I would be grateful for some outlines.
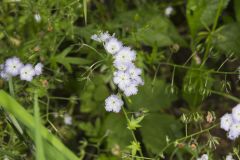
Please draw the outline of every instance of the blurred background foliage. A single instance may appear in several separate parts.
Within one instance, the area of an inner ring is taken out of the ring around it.
[[[238,78],[237,74],[229,74],[224,72],[234,72],[238,69],[240,50],[240,4],[238,0],[88,0],[1,0],[0,4],[0,62],[11,56],[18,56],[25,62],[30,61],[34,63],[41,61],[44,65],[44,76],[32,82],[40,91],[40,111],[43,123],[52,133],[56,135],[76,154],[87,159],[120,159],[132,139],[124,118],[123,114],[107,113],[104,109],[104,99],[117,90],[112,81],[113,66],[110,56],[105,53],[104,48],[90,39],[91,36],[99,31],[107,31],[114,34],[125,44],[134,48],[138,53],[136,65],[144,70],[145,85],[140,88],[139,94],[127,101],[128,110],[137,117],[147,112],[146,116],[141,123],[141,128],[136,131],[137,137],[140,141],[145,155],[152,157],[158,155],[167,143],[167,139],[171,140],[180,137],[184,134],[183,124],[179,120],[182,113],[193,113],[198,112],[204,115],[209,111],[216,111],[216,115],[220,116],[231,109],[232,102],[211,94],[213,90],[238,96],[239,92]],[[2,114],[0,125],[0,157],[8,155],[9,159],[35,159],[28,147],[18,139]],[[31,113],[33,113],[32,102],[33,98],[31,93],[35,89],[31,85],[15,80],[16,99]],[[215,131],[223,138],[220,149],[215,150],[215,158],[219,159],[229,151],[230,144],[223,135],[222,131]],[[196,154],[187,147],[178,151],[175,158],[180,160]],[[175,9],[170,16],[165,15],[165,9],[170,5]],[[63,123],[66,116],[72,117],[72,124]],[[188,131],[196,131],[198,124],[192,124]],[[0,84],[2,89],[7,89],[7,84],[1,80]],[[204,119],[200,124],[204,126],[210,125]],[[169,148],[168,153],[174,152],[174,148]]]

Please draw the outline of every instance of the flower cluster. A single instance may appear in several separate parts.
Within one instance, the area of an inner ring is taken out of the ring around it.
[[[220,127],[226,131],[228,132],[228,138],[232,140],[234,140],[239,137],[240,133],[240,104],[239,104],[232,109],[232,113],[231,114],[227,113],[221,117],[221,122]]]
[[[235,160],[232,155],[233,154],[230,154],[226,156],[226,160]]]
[[[197,158],[197,160],[208,160],[209,159],[207,154],[203,154],[200,158]]]
[[[23,64],[20,60],[20,59],[16,57],[11,57],[13,58],[8,58],[5,62],[5,63],[0,65],[0,77],[3,79],[7,80],[11,77],[14,77],[19,75],[21,80],[30,81],[32,81],[33,77],[36,76],[41,75],[43,67],[44,66],[40,63],[39,63],[33,67],[31,64]]]
[[[92,35],[91,39],[95,40],[95,41],[103,43],[104,47],[107,52],[113,56],[114,60],[113,65],[116,69],[114,73],[113,81],[124,94],[125,96],[129,96],[136,95],[138,92],[138,87],[139,85],[143,85],[144,83],[141,77],[142,70],[141,69],[136,67],[134,63],[134,62],[136,58],[136,52],[129,47],[123,45],[123,43],[116,38],[115,38],[114,34],[112,35],[111,35],[107,32],[101,32],[101,33],[93,35]],[[121,99],[117,96],[116,95],[112,95],[106,99],[105,103],[107,103],[105,107],[107,111],[119,112],[123,103]]]

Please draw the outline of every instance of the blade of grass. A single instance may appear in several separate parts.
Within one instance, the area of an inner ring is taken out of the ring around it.
[[[32,139],[34,139],[35,132],[35,122],[33,116],[26,111],[24,107],[23,107],[13,98],[4,91],[2,90],[0,90],[0,106],[1,106],[7,111],[13,115],[22,125],[24,125],[27,131],[27,132]],[[79,158],[73,153],[56,137],[52,134],[50,133],[48,129],[41,125],[40,126],[40,131],[42,138],[45,142],[50,144],[57,152],[65,157],[65,159],[63,160],[79,160]],[[51,151],[46,151],[49,147],[48,148],[47,146],[45,152],[49,154],[50,154]],[[51,158],[47,160],[56,160]],[[44,148],[45,150],[45,145]]]
[[[87,24],[87,0],[83,0],[83,10],[84,14],[85,24]]]
[[[41,133],[41,124],[40,113],[38,101],[38,95],[37,91],[35,91],[34,96],[34,116],[36,128],[35,131],[35,137],[36,153],[36,159],[39,160],[45,160],[43,145]]]

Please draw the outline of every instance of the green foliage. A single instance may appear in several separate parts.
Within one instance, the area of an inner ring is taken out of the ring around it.
[[[156,113],[154,113],[150,115],[145,117],[141,125],[143,126],[140,128],[143,139],[143,141],[147,148],[148,149],[153,153],[157,154],[160,153],[167,143],[166,139],[167,137],[171,140],[181,136],[181,129],[182,127],[180,123],[173,117],[169,115]]]
[[[240,25],[237,23],[233,23],[225,25],[218,29],[214,35],[213,43],[215,46],[226,54],[228,55],[233,53],[237,56],[240,56],[240,44],[239,40],[240,36]]]
[[[14,77],[8,81],[0,78],[0,159],[7,157],[11,160],[53,159],[62,160],[93,159],[104,160],[129,159],[172,159],[177,160],[196,159],[205,153],[209,154],[209,159],[225,159],[225,155],[233,151],[237,156],[239,147],[237,143],[226,143],[226,136],[218,129],[209,131],[218,127],[218,122],[221,116],[232,109],[233,102],[239,103],[238,95],[239,89],[239,68],[240,24],[239,0],[135,0],[116,0],[112,1],[84,0],[53,0],[49,1],[41,0],[34,1],[28,0],[2,0],[0,4],[0,64],[13,55],[19,57],[24,64],[29,63],[34,65],[40,62],[44,65],[43,75],[34,77],[34,81],[26,82]],[[90,39],[92,35],[101,31],[107,31],[121,41],[124,46],[130,46],[137,54],[135,64],[142,69],[145,84],[139,87],[138,95],[126,97],[113,81],[113,74],[115,70],[112,56],[108,54],[102,44]],[[119,113],[108,113],[105,109],[105,99],[112,94],[118,94],[124,101],[124,105]],[[170,5],[174,11],[166,15],[166,9]],[[214,149],[221,141],[221,149]],[[8,89],[14,98],[7,94]],[[37,90],[39,95],[33,96]],[[36,16],[41,17],[37,21]]]
[[[219,5],[221,8],[225,8],[227,5],[229,1],[230,0],[210,0],[212,1],[204,0],[188,0],[186,14],[187,14],[188,24],[190,28],[192,36],[195,37],[198,31],[214,23],[214,22]]]
[[[139,94],[136,95],[131,97],[131,103],[129,103],[130,108],[137,111],[138,110],[141,108],[144,108],[151,111],[157,111],[162,110],[168,108],[171,104],[176,98],[176,94],[172,94],[167,91],[167,90],[170,85],[167,84],[162,80],[157,79],[153,80],[147,78],[146,77],[144,86],[139,88]]]
[[[11,97],[5,92],[2,89],[0,92],[0,105],[7,111],[16,117],[16,118],[26,129],[26,131],[30,137],[34,140],[35,130],[35,122],[33,116],[29,114],[26,110]],[[78,158],[67,148],[60,142],[58,138],[57,138],[49,132],[46,128],[41,125],[39,130],[41,135],[43,139],[44,146],[44,151],[46,154],[46,158],[50,160],[56,159],[56,158],[60,160],[77,160]]]

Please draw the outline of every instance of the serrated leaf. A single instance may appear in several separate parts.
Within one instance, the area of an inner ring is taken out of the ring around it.
[[[158,154],[160,153],[163,148],[167,143],[166,141],[166,137],[169,137],[170,139],[171,140],[176,139],[176,138],[181,136],[181,130],[182,126],[180,122],[174,119],[174,117],[169,115],[161,114],[157,113],[153,113],[145,117],[141,124],[142,126],[140,129],[143,140],[144,143],[147,149],[153,153]]]
[[[210,25],[213,24],[217,11],[218,7],[220,3],[222,4],[221,8],[224,9],[227,5],[229,1],[230,0],[210,0],[212,1],[206,0],[188,0],[186,12],[187,16],[188,23],[192,35],[194,38],[197,32],[205,27]]]
[[[132,102],[127,105],[129,105],[131,109],[138,111],[141,108],[145,108],[151,111],[158,111],[162,109],[168,108],[171,104],[176,98],[176,94],[171,94],[166,91],[168,90],[166,90],[169,85],[164,82],[163,80],[157,79],[154,81],[153,82],[150,78],[146,77],[144,86],[139,87],[139,91],[137,95],[131,97]]]
[[[223,26],[217,30],[214,34],[213,39],[213,45],[215,45],[218,49],[222,51],[226,54],[229,54],[234,53],[238,56],[240,56],[240,24],[238,23],[232,23]]]
[[[107,147],[110,149],[117,145],[119,146],[121,150],[128,146],[130,141],[132,140],[132,137],[129,130],[127,128],[127,122],[124,116],[120,114],[112,113],[110,113],[106,118],[104,122],[103,128],[104,134],[106,131],[109,132],[109,136],[107,138],[107,143],[108,141]]]

